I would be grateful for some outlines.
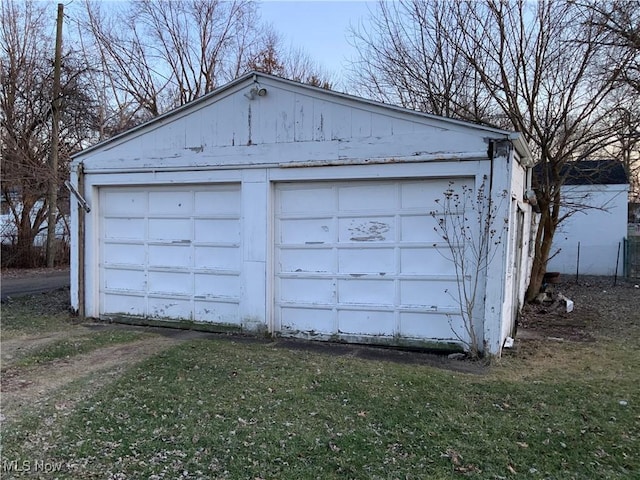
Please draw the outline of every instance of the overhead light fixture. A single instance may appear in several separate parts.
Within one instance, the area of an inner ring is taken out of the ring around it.
[[[254,100],[256,96],[263,97],[267,95],[267,89],[263,87],[259,86],[259,84],[254,86],[244,95],[250,100]]]

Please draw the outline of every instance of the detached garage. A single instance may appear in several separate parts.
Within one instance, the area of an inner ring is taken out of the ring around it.
[[[72,205],[72,305],[84,316],[143,324],[187,322],[195,328],[247,331],[315,339],[392,345],[469,347],[470,339],[458,287],[463,280],[468,286],[476,279],[459,273],[437,221],[464,213],[459,204],[454,212],[443,207],[446,196],[470,193],[490,205],[491,219],[469,224],[471,235],[479,235],[483,225],[497,226],[500,238],[483,264],[470,320],[481,350],[499,355],[505,339],[512,334],[528,280],[532,212],[525,200],[533,164],[529,150],[518,134],[393,107],[253,72],[200,99],[80,153],[74,158],[71,182],[80,201]]]

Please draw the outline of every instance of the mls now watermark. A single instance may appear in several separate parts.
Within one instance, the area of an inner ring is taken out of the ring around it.
[[[7,473],[11,472],[14,473],[18,472],[37,473],[54,473],[62,471],[63,463],[62,461],[58,462],[41,460],[8,460],[2,459],[2,472]]]

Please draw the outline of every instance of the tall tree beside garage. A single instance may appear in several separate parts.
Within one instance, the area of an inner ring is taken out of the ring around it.
[[[624,165],[630,184],[630,200],[634,202],[640,202],[640,0],[613,1],[589,0],[582,4],[592,11],[592,16],[593,27],[601,29],[604,33],[603,43],[614,47],[620,50],[628,52],[631,60],[622,71],[619,81],[620,86],[618,94],[620,101],[615,103],[610,120],[618,125],[615,141],[603,152],[607,157],[619,159]]]
[[[46,195],[51,173],[47,163],[51,140],[52,89],[55,19],[55,4],[32,2],[21,3],[4,0],[0,5],[0,104],[2,172],[1,186],[3,202],[16,234],[12,253],[3,256],[3,264],[10,260],[15,266],[32,266],[41,260],[34,252],[34,239],[42,231],[48,210]],[[85,95],[84,74],[86,70],[70,52],[65,52],[62,63],[61,88],[60,157],[57,180],[61,188],[67,175],[69,155],[78,150],[80,143],[92,134],[92,103]],[[59,212],[68,211],[64,204],[68,197],[61,195],[58,204]]]
[[[98,72],[93,81],[96,94],[101,100],[99,113],[103,120],[99,136],[106,138],[181,105],[187,103],[252,70],[257,70],[324,87],[330,86],[330,78],[301,51],[284,48],[278,34],[269,26],[261,22],[257,3],[250,0],[182,0],[168,1],[142,0],[142,1],[105,4],[86,1],[83,10],[79,15],[79,41],[88,63],[99,65]]]
[[[436,0],[401,0],[397,2],[379,2],[370,28],[353,30],[354,40],[359,52],[358,60],[353,63],[351,79],[356,90],[379,100],[437,114],[475,121],[522,132],[540,161],[539,172],[534,181],[541,210],[540,224],[535,242],[535,256],[527,298],[532,299],[539,290],[551,251],[552,239],[560,220],[561,188],[564,182],[562,165],[589,157],[609,144],[618,125],[610,120],[610,112],[621,105],[613,95],[620,86],[619,81],[633,59],[629,50],[606,42],[607,32],[594,23],[594,11],[573,1],[542,0],[538,2],[489,0],[458,2],[444,2]]]
[[[144,0],[107,5],[87,1],[80,25],[83,49],[88,58],[100,66],[111,101],[117,102],[117,110],[124,110],[127,115],[118,118],[119,122],[108,126],[120,131],[130,126],[131,121],[148,119],[199,97],[213,90],[219,85],[237,77],[258,47],[261,33],[255,3],[245,0],[221,1],[215,0],[159,1]]]

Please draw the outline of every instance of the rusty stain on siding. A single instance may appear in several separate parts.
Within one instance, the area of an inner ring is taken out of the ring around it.
[[[348,228],[351,234],[350,241],[357,241],[365,242],[370,241],[382,241],[386,239],[385,233],[386,233],[390,230],[390,226],[386,223],[375,221],[366,221],[358,225],[355,224],[355,221],[352,221],[352,225]]]

